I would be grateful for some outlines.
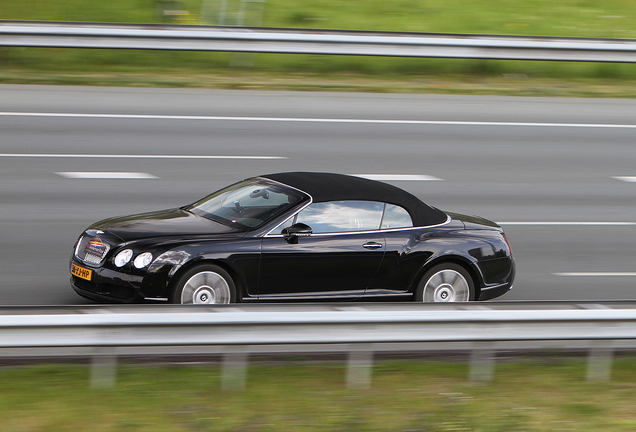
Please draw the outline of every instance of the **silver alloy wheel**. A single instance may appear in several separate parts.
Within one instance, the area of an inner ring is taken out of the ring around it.
[[[218,273],[210,271],[204,271],[195,274],[187,281],[183,287],[181,294],[181,304],[229,304],[231,297],[230,288],[226,280]]]
[[[423,289],[423,302],[464,302],[469,300],[470,294],[470,290],[469,283],[462,274],[455,270],[449,269],[444,269],[432,275],[428,280]]]

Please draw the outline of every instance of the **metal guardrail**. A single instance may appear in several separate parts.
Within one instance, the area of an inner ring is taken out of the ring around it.
[[[9,21],[0,21],[0,46],[78,48],[177,50],[308,54],[457,58],[523,60],[535,60],[636,63],[636,39],[601,39],[515,36],[346,31],[302,29],[261,28],[171,25],[49,22]]]
[[[606,380],[610,378],[613,350],[636,350],[636,302],[604,303],[579,302],[501,303],[441,304],[373,304],[225,305],[212,307],[154,306],[117,307],[89,306],[50,308],[0,308],[0,357],[41,357],[76,356],[93,358],[93,384],[97,386],[114,385],[117,356],[145,356],[222,355],[224,388],[244,388],[249,354],[312,353],[346,353],[349,359],[348,386],[353,387],[369,387],[374,352],[466,351],[471,353],[470,380],[487,381],[493,378],[496,351],[557,348],[589,351],[588,380]]]

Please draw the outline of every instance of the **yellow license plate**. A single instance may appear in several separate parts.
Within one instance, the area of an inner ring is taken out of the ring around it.
[[[71,264],[71,274],[80,278],[91,281],[92,272],[91,270],[78,266],[72,263]]]

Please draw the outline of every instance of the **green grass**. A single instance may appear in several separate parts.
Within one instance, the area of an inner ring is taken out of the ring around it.
[[[189,52],[20,48],[0,48],[0,83],[48,83],[130,85],[135,81],[147,86],[201,87],[283,89],[409,92],[512,94],[634,97],[633,87],[636,82],[636,64],[618,64],[451,59],[375,58],[370,57]],[[631,0],[614,0],[610,2],[578,0],[416,0],[268,0],[264,3],[248,2],[247,25],[283,27],[424,32],[627,38],[636,38],[636,11]],[[156,0],[27,0],[12,2],[0,0],[0,19],[157,23],[163,20]],[[183,0],[178,8],[189,13],[176,18],[177,22],[187,24],[218,23],[221,0]],[[228,0],[227,24],[236,23],[237,0]],[[436,81],[438,89],[413,81]],[[262,14],[249,14],[251,8],[263,5]],[[587,89],[590,80],[596,84]]]
[[[517,34],[524,35],[628,38],[636,38],[636,11],[632,0],[613,0],[609,2],[594,0],[349,0],[267,0],[263,5],[262,20],[244,23],[269,27],[323,28],[339,29],[453,33]],[[158,12],[161,1],[149,0],[111,0],[107,2],[90,0],[23,0],[19,2],[0,2],[0,19],[150,23],[159,22],[161,18]],[[190,15],[179,17],[180,22],[192,24],[205,23],[216,24],[222,0],[182,0],[180,8],[188,11]],[[227,24],[235,24],[232,13],[238,10],[238,0],[228,0]],[[248,5],[247,12],[256,6]]]
[[[632,359],[616,360],[614,367],[614,379],[608,383],[589,383],[584,380],[585,361],[551,359],[497,365],[495,382],[490,385],[471,385],[466,382],[467,369],[465,364],[407,360],[379,362],[374,368],[372,389],[362,391],[346,390],[343,366],[330,364],[277,363],[273,365],[256,365],[249,368],[247,391],[222,394],[220,390],[220,369],[214,365],[184,367],[123,365],[119,369],[117,387],[110,389],[93,389],[89,387],[88,369],[84,366],[58,365],[0,369],[0,409],[1,429],[8,432],[67,431],[429,431],[519,432],[567,430],[608,432],[633,431],[636,427],[636,361]]]

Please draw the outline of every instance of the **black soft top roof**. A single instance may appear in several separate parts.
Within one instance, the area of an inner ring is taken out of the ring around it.
[[[359,177],[340,174],[312,172],[288,172],[265,175],[259,177],[270,179],[304,191],[312,197],[314,202],[353,200],[385,202],[401,206],[409,212],[415,226],[424,226],[442,223],[447,220],[447,215],[440,210],[427,205],[413,195],[399,188],[389,184]]]

